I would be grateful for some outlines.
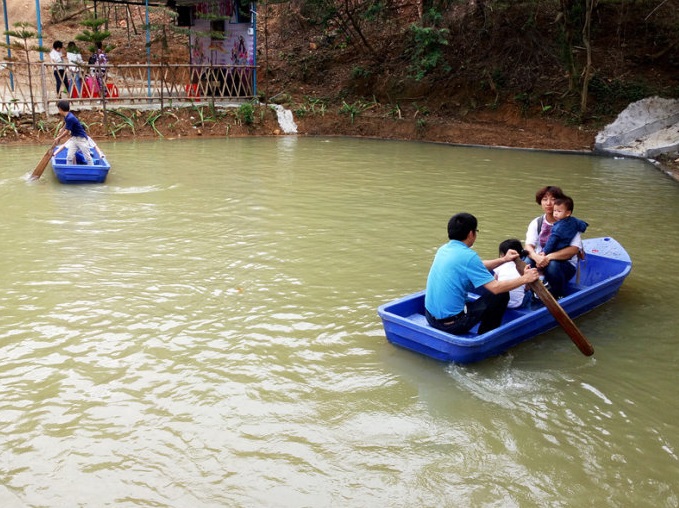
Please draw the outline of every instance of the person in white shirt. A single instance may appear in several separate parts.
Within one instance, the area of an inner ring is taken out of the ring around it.
[[[509,291],[510,299],[509,298],[508,308],[514,309],[522,307],[530,302],[531,292],[526,290],[526,286],[523,285]],[[496,280],[501,281],[515,279],[521,277],[513,260],[502,264],[493,270]],[[520,257],[523,257],[524,249],[519,239],[509,239],[500,243],[499,248],[500,257],[504,257],[510,249],[520,253]]]
[[[568,289],[568,284],[575,274],[579,255],[583,248],[581,236],[579,232],[572,239],[569,246],[548,254],[544,254],[544,248],[551,234],[552,227],[556,221],[553,212],[555,200],[565,196],[561,188],[554,186],[547,186],[538,190],[535,197],[537,204],[541,206],[544,214],[532,220],[527,228],[525,246],[528,256],[527,262],[540,270],[549,286],[550,291],[555,298],[565,296]]]
[[[80,51],[74,41],[70,41],[67,45],[67,59],[70,64],[68,68],[70,76],[75,83],[75,86],[77,91],[78,97],[81,96],[82,90],[82,69],[85,64]]]
[[[66,59],[63,44],[61,41],[57,40],[52,44],[53,48],[50,52],[50,58],[52,63],[55,64],[54,69],[54,75],[56,83],[56,91],[58,97],[62,87],[62,84],[66,92],[67,96],[70,88],[70,84],[66,72]]]

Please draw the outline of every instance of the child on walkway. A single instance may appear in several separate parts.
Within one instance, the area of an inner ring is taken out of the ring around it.
[[[91,154],[87,135],[82,125],[74,114],[70,110],[70,103],[66,100],[60,100],[57,104],[58,112],[64,119],[64,126],[59,132],[55,140],[55,144],[60,144],[61,140],[70,134],[70,142],[68,148],[66,159],[66,164],[75,164],[75,155],[78,150],[82,152],[87,165],[93,165],[93,160]]]
[[[510,261],[502,264],[493,270],[496,280],[501,281],[515,279],[521,276],[518,271],[514,262]],[[531,294],[526,291],[526,286],[521,286],[509,291],[510,298],[508,308],[519,308],[529,303]],[[512,249],[519,253],[520,257],[523,256],[523,247],[521,243],[518,239],[509,239],[500,243],[499,248],[500,257],[505,256],[508,250]]]
[[[571,197],[566,196],[554,200],[553,211],[553,216],[556,221],[553,226],[548,240],[543,249],[544,253],[547,254],[558,251],[569,246],[577,233],[584,233],[588,227],[587,223],[571,215],[575,205]]]

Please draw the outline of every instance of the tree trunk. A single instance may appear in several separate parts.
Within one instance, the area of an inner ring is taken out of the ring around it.
[[[583,70],[582,77],[581,102],[580,112],[581,116],[584,116],[587,110],[588,94],[588,88],[592,73],[592,59],[591,36],[591,28],[592,12],[596,5],[597,0],[586,0],[586,8],[585,19],[582,32],[583,36],[583,41],[586,51],[586,64]]]

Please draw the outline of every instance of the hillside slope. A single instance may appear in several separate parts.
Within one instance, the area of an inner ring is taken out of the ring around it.
[[[354,135],[473,144],[553,149],[590,150],[597,132],[631,101],[652,94],[679,98],[679,55],[673,50],[679,43],[679,0],[599,3],[592,32],[593,70],[587,113],[581,115],[579,88],[569,90],[567,74],[559,56],[559,2],[456,2],[432,27],[448,30],[447,45],[441,46],[443,62],[416,80],[413,74],[412,24],[424,25],[414,3],[389,4],[398,7],[397,14],[378,22],[364,24],[365,43],[347,36],[333,20],[318,24],[317,13],[309,11],[309,2],[296,1],[279,4],[258,4],[258,89],[261,100],[282,103],[294,112],[299,133],[313,135]],[[144,56],[143,7],[131,7],[132,18],[125,16],[120,5],[99,3],[99,13],[107,15],[115,49],[108,54],[114,63],[137,63]],[[70,12],[55,13],[48,0],[42,3],[45,46],[55,39],[70,40],[84,28]],[[187,36],[169,29],[170,54],[175,61],[187,61]],[[266,114],[267,121],[258,122],[241,134],[272,134],[276,129]],[[26,0],[8,0],[11,12],[29,11]],[[162,10],[151,11],[157,22],[171,23]],[[582,61],[582,47],[574,46],[575,59]],[[80,12],[83,4],[73,2],[71,12]],[[199,131],[203,135],[225,131],[212,129]],[[237,129],[229,131],[232,136],[242,133]],[[197,134],[189,128],[183,135]]]

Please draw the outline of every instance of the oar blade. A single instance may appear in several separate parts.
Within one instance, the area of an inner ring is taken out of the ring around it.
[[[552,315],[582,353],[586,356],[590,356],[594,353],[594,349],[592,345],[586,338],[561,306],[540,280],[538,280],[528,285],[545,305]],[[515,261],[519,273],[523,274],[527,264],[518,257]]]
[[[40,178],[44,171],[52,156],[53,150],[55,145],[53,144],[46,152],[33,171],[30,177],[31,180],[36,180]]]

